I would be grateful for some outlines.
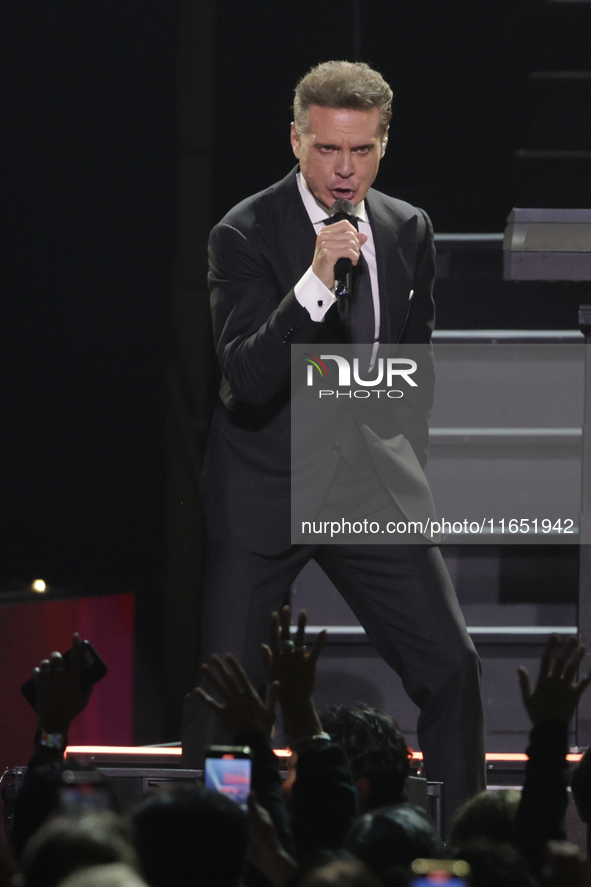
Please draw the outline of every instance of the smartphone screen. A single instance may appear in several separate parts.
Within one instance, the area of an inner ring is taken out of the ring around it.
[[[247,811],[247,800],[250,792],[251,774],[251,759],[240,752],[226,752],[213,756],[210,749],[205,760],[205,786],[226,795],[240,805],[243,810]]]
[[[78,817],[85,814],[105,811],[113,809],[112,796],[106,787],[102,785],[89,783],[77,783],[79,784],[64,786],[59,791],[60,811],[63,815]]]
[[[417,859],[412,864],[413,876],[410,882],[410,887],[470,887],[471,882],[470,875],[470,865],[464,860],[449,860]]]

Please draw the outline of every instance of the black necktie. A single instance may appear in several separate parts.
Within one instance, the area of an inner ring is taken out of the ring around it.
[[[350,317],[351,337],[353,343],[373,343],[375,339],[375,317],[369,267],[362,253],[360,259],[354,270],[353,294],[351,300]]]

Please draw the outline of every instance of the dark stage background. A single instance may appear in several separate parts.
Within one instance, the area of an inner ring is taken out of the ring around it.
[[[493,0],[485,4],[415,0],[297,4],[288,8],[272,0],[249,3],[226,0],[121,0],[117,2],[22,2],[5,4],[7,106],[3,120],[5,197],[2,420],[3,470],[0,589],[14,591],[38,576],[72,595],[133,590],[137,594],[135,727],[137,742],[178,739],[181,700],[195,674],[202,536],[198,504],[199,473],[216,373],[211,351],[205,283],[206,231],[236,201],[282,177],[294,163],[288,142],[293,84],[312,64],[331,58],[365,59],[385,74],[397,95],[389,148],[376,185],[427,209],[438,232],[501,232],[514,205],[589,205],[589,177],[576,173],[581,156],[550,174],[539,156],[526,158],[517,152],[551,145],[540,126],[531,71],[581,67],[588,47],[588,18],[566,20],[541,0]],[[439,326],[490,326],[491,281],[470,295],[470,311],[459,310],[448,282],[443,284]],[[566,290],[546,318],[534,318],[506,297],[497,324],[575,328],[578,293]],[[558,148],[580,148],[561,126]]]

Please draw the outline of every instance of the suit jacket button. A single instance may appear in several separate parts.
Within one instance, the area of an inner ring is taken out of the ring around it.
[[[334,442],[331,447],[331,453],[336,454],[340,453],[341,449],[342,448],[340,443],[336,442]]]

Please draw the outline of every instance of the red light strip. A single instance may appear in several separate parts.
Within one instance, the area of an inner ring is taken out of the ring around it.
[[[73,754],[99,754],[147,756],[178,757],[182,756],[182,749],[178,747],[128,747],[106,746],[87,746],[67,746],[65,756]],[[524,762],[528,760],[527,755],[523,753],[488,753],[484,756],[487,762]],[[290,749],[273,749],[276,756],[280,758],[290,757],[291,753]],[[580,752],[575,754],[567,754],[566,759],[570,762],[579,762],[583,756]],[[423,761],[423,753],[414,751],[410,754],[413,761]]]
[[[487,762],[525,762],[528,760],[528,756],[523,753],[486,753],[485,758]],[[581,760],[583,756],[582,752],[575,754],[567,754],[566,759],[570,762],[577,762]],[[411,755],[412,760],[422,761],[423,757],[422,753],[413,751]]]
[[[102,754],[137,755],[171,757],[182,756],[182,749],[178,747],[165,748],[159,747],[152,748],[148,747],[123,747],[101,746],[92,746],[68,746],[66,749],[66,757],[70,754]]]
[[[170,747],[166,748],[158,747],[131,747],[109,746],[68,746],[66,749],[66,756],[73,754],[107,754],[125,756],[130,755],[137,755],[171,757],[178,757],[182,755],[182,749],[179,747]],[[291,750],[286,748],[284,749],[273,749],[274,753],[281,758],[286,758],[291,756]]]

